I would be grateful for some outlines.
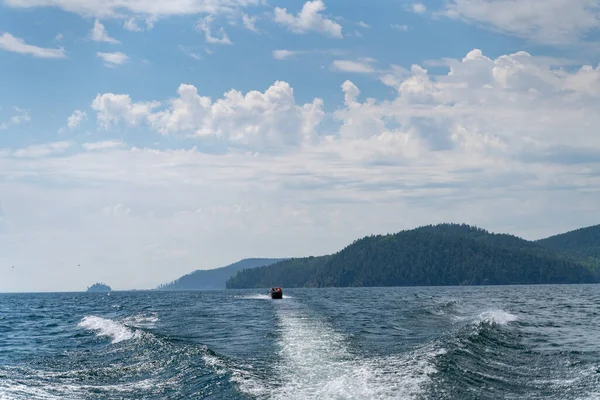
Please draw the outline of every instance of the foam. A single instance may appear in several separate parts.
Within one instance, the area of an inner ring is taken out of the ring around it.
[[[132,330],[123,324],[112,320],[96,316],[85,316],[78,324],[78,326],[94,332],[99,336],[111,337],[113,344],[139,337],[139,333]]]
[[[271,296],[264,294],[248,294],[250,295],[246,295],[236,296],[236,298],[243,299],[265,300],[271,300]],[[282,299],[292,299],[293,297],[284,294]]]
[[[280,352],[279,357],[281,364],[278,368],[281,373],[281,386],[274,391],[269,398],[276,399],[293,398],[297,399],[322,398],[367,399],[386,399],[397,398],[410,399],[420,394],[429,380],[429,375],[436,371],[431,361],[440,351],[431,344],[427,347],[399,356],[376,358],[363,358],[350,352],[344,335],[336,331],[325,321],[311,318],[300,310],[278,308],[281,327]]]
[[[134,315],[123,319],[123,323],[130,326],[148,328],[152,328],[156,327],[156,323],[159,321],[158,314],[159,313],[153,312],[152,313],[140,314]]]
[[[478,315],[477,320],[480,322],[491,324],[506,325],[511,322],[517,321],[518,317],[515,315],[502,310],[493,310],[484,312]]]

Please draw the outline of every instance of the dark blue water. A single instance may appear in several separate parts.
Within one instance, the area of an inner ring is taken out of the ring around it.
[[[551,286],[435,288],[414,288],[288,289],[283,300],[271,300],[260,291],[142,292],[27,294],[0,294],[0,399],[394,399],[577,399],[600,398],[600,285]]]

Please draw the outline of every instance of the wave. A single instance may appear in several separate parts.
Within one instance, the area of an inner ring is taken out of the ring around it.
[[[463,398],[468,399],[529,398],[589,398],[595,394],[588,390],[600,383],[600,375],[597,370],[584,363],[572,363],[572,354],[564,352],[538,351],[530,344],[535,343],[540,339],[535,332],[526,333],[521,328],[528,322],[520,320],[526,318],[501,309],[483,311],[461,319],[463,323],[456,326],[440,339],[447,351],[434,359],[437,372],[431,376],[432,381],[427,393],[427,398],[448,399]]]
[[[85,316],[78,324],[78,326],[90,331],[94,331],[98,336],[111,338],[113,344],[140,337],[141,333],[133,330],[122,323],[96,316]]]

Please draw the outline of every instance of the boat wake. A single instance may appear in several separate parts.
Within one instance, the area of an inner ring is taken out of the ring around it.
[[[393,356],[381,358],[366,358],[352,352],[344,335],[336,331],[324,320],[310,315],[294,303],[278,306],[277,312],[280,324],[279,380],[278,389],[268,398],[279,399],[289,398],[304,399],[329,398],[358,399],[386,399],[397,398],[410,399],[419,395],[429,380],[429,375],[436,371],[431,361],[444,350],[431,345],[426,346],[400,356]]]

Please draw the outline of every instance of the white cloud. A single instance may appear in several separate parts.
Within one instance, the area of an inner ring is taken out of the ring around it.
[[[294,56],[300,53],[301,52],[282,49],[278,50],[274,50],[272,54],[273,54],[273,58],[279,60],[284,60]]]
[[[244,13],[242,15],[242,22],[244,26],[247,29],[256,33],[260,32],[259,31],[255,24],[257,20],[257,16],[250,16]]]
[[[150,16],[156,18],[180,15],[205,14],[215,15],[220,14],[231,14],[242,8],[265,4],[263,0],[195,0],[173,1],[137,0],[102,1],[90,0],[5,0],[4,5],[9,7],[20,8],[53,7],[58,7],[70,12],[76,13],[85,17],[109,18],[119,18],[135,16]]]
[[[321,109],[322,101],[315,98],[312,103],[296,106],[291,86],[284,82],[276,82],[263,93],[252,91],[245,95],[235,89],[225,93],[223,98],[213,102],[209,98],[198,95],[196,88],[191,85],[181,85],[178,91],[179,97],[171,101],[168,108],[148,116],[148,120],[152,127],[161,133],[166,134],[184,133],[198,135],[215,135],[230,141],[245,144],[293,144],[307,140],[313,135],[315,126],[319,124],[324,114]]]
[[[98,124],[107,129],[121,121],[131,125],[138,125],[145,122],[159,133],[166,135],[214,136],[233,143],[251,146],[273,146],[296,145],[312,140],[317,126],[325,115],[322,109],[322,100],[315,98],[312,102],[301,105],[296,105],[292,88],[285,82],[277,81],[264,92],[252,91],[244,94],[236,90],[229,91],[220,99],[213,102],[209,97],[201,96],[193,85],[181,84],[178,90],[178,97],[169,101],[165,109],[153,111],[159,106],[159,102],[141,103],[134,103],[128,95],[107,93],[96,97],[91,107],[98,112]]]
[[[97,56],[103,60],[106,66],[111,67],[121,65],[128,61],[129,57],[125,54],[121,52],[96,52]]]
[[[411,7],[413,12],[420,14],[422,14],[426,12],[427,10],[426,6],[424,4],[420,3],[413,3]]]
[[[67,57],[63,48],[53,49],[55,48],[44,48],[28,44],[21,38],[15,37],[6,31],[0,37],[0,50],[3,50],[17,53],[30,55],[39,58],[64,58]]]
[[[97,112],[97,120],[99,125],[106,129],[119,123],[124,122],[131,126],[137,124],[148,116],[154,108],[158,107],[160,103],[155,101],[153,102],[144,102],[132,103],[131,98],[127,95],[107,93],[103,94],[98,94],[91,104],[91,108]]]
[[[295,16],[287,12],[287,9],[283,8],[275,7],[274,12],[274,18],[275,22],[288,27],[290,31],[301,34],[313,31],[323,33],[338,38],[342,38],[342,26],[332,20],[325,18],[320,12],[326,9],[325,4],[320,0],[307,1],[300,12]]]
[[[28,111],[17,107],[13,107],[17,114],[16,114],[11,117],[9,121],[0,123],[0,130],[8,129],[12,125],[17,125],[22,123],[29,122],[31,118]]]
[[[162,102],[133,102],[128,94],[99,94],[92,104],[100,125],[110,130],[117,123],[148,126],[163,134],[197,134],[198,147],[167,150],[131,147],[127,145],[87,143],[80,152],[33,151],[29,154],[52,154],[52,157],[0,157],[0,190],[5,218],[11,222],[10,234],[0,234],[7,250],[2,256],[18,265],[43,265],[35,273],[0,280],[0,290],[79,289],[101,278],[116,288],[152,287],[200,267],[217,267],[251,255],[296,256],[334,252],[358,237],[445,221],[465,222],[533,238],[589,224],[589,217],[596,212],[600,190],[600,140],[596,129],[600,124],[600,66],[592,65],[564,68],[564,60],[536,57],[522,51],[493,58],[476,49],[461,58],[438,60],[448,70],[393,67],[379,78],[397,92],[393,99],[362,99],[358,84],[345,80],[338,96],[343,105],[327,104],[334,112],[325,116],[321,100],[298,105],[287,82],[278,82],[266,90],[243,93],[233,90],[216,100],[200,95],[194,86],[181,84],[176,98]],[[200,150],[214,138],[229,143],[251,143],[251,149],[232,146],[222,154],[209,154]],[[88,269],[81,273],[65,265],[79,262]],[[291,145],[282,150],[273,146],[286,141]],[[164,256],[177,253],[177,262]]]
[[[16,150],[13,154],[14,157],[23,158],[31,158],[42,157],[50,155],[64,152],[70,148],[73,144],[73,142],[67,141],[60,141],[46,144],[34,145]]]
[[[73,129],[77,127],[83,121],[87,119],[87,113],[84,111],[79,110],[75,110],[72,115],[68,117],[67,126],[71,129]]]
[[[29,122],[31,119],[27,110],[21,109],[17,107],[14,108],[17,113],[17,114],[11,117],[11,124],[19,124],[25,122]]]
[[[61,33],[59,33],[55,36],[54,41],[58,43],[59,42],[60,42],[64,39],[64,35]]]
[[[359,21],[358,24],[361,27],[365,28],[369,28],[372,27],[368,24],[362,21]]]
[[[139,32],[143,30],[138,26],[136,22],[135,17],[131,17],[131,18],[126,19],[123,25],[123,28],[129,31],[135,32]]]
[[[334,60],[332,63],[332,68],[339,71],[355,73],[371,73],[375,72],[374,67],[370,64],[370,60],[362,61],[340,60]]]
[[[563,44],[577,42],[589,32],[596,31],[600,28],[600,3],[595,0],[524,0],[520,1],[510,0],[450,0],[446,6],[445,13],[449,17],[458,18],[510,34],[544,43]]]
[[[116,44],[120,43],[120,41],[111,37],[110,37],[103,24],[97,19],[95,19],[91,34],[92,41],[111,43],[112,44]]]
[[[218,30],[220,37],[212,36],[211,30],[210,26],[213,20],[213,19],[210,15],[199,20],[196,26],[196,30],[204,32],[206,42],[212,44],[230,45],[233,44],[225,31],[221,26]]]
[[[182,52],[188,56],[196,60],[201,60],[202,58],[203,57],[199,54],[193,51],[188,47],[187,46],[179,45],[180,50],[182,50]]]
[[[408,31],[408,25],[402,24],[391,24],[391,26],[393,29],[405,32]]]
[[[119,148],[125,145],[124,141],[116,140],[107,140],[109,141],[92,142],[84,143],[82,146],[85,150],[90,151],[108,150],[111,149]]]

